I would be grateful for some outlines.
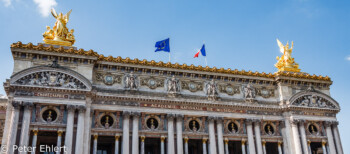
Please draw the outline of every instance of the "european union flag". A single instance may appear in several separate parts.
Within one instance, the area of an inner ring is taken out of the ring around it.
[[[155,46],[157,49],[156,48],[155,52],[159,51],[170,52],[169,38],[164,40],[156,42]]]

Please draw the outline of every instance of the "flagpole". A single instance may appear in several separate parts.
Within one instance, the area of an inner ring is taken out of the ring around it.
[[[169,51],[169,62],[171,62],[171,56]]]
[[[205,62],[206,66],[208,66],[207,63],[207,59],[205,55]]]

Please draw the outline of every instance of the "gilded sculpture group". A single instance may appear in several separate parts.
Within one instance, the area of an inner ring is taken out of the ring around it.
[[[54,26],[51,30],[50,26],[47,26],[45,31],[43,35],[44,38],[43,41],[48,44],[59,45],[68,46],[72,46],[75,42],[75,38],[73,34],[75,29],[71,29],[70,32],[66,26],[67,22],[68,24],[70,14],[72,10],[70,10],[67,14],[63,15],[63,13],[61,13],[57,14],[55,10],[52,7],[51,12],[56,21]],[[277,43],[279,47],[282,54],[284,54],[280,57],[277,56],[277,58],[278,62],[274,65],[278,68],[278,72],[279,71],[300,72],[299,65],[293,60],[295,59],[291,57],[291,55],[293,48],[293,41],[290,48],[289,47],[289,42],[285,45],[283,45],[277,38]],[[176,89],[172,89],[172,91],[176,92],[177,90]]]

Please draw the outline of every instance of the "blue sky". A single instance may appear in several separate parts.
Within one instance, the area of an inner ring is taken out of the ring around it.
[[[13,60],[10,50],[10,44],[19,41],[26,43],[31,42],[35,44],[42,42],[42,34],[45,30],[45,26],[53,26],[55,20],[49,13],[50,8],[54,7],[57,12],[67,12],[72,9],[68,28],[75,29],[76,44],[74,46],[88,50],[92,49],[106,56],[110,55],[168,62],[168,55],[163,52],[154,53],[154,42],[170,37],[171,54],[172,62],[200,65],[205,65],[203,57],[194,60],[193,56],[205,41],[208,65],[212,67],[250,70],[262,72],[275,72],[276,56],[281,56],[276,41],[277,37],[284,43],[288,41],[294,41],[294,51],[292,55],[299,64],[302,71],[312,74],[330,76],[334,83],[331,87],[331,95],[340,103],[342,110],[338,116],[340,131],[345,153],[350,153],[350,136],[350,132],[346,130],[350,125],[346,118],[350,116],[349,94],[350,82],[350,50],[348,44],[350,40],[350,1],[308,0],[288,0],[284,1],[276,0],[267,1],[255,0],[242,1],[224,0],[220,1],[204,0],[183,0],[169,1],[159,0],[107,1],[67,1],[45,0],[0,0],[0,71],[0,81],[4,81],[10,77],[13,67]],[[0,93],[4,94],[4,90],[0,87]]]

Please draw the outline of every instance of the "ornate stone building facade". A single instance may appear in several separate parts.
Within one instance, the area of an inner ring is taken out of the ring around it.
[[[66,153],[85,154],[89,153],[144,154],[279,154],[312,154],[316,153],[343,154],[336,116],[340,109],[339,105],[330,95],[331,78],[299,72],[280,71],[274,74],[197,66],[176,64],[117,57],[105,57],[91,50],[87,51],[70,47],[41,44],[35,45],[18,42],[11,45],[14,62],[13,74],[4,84],[8,99],[4,132],[2,145],[8,149],[7,153],[13,153],[14,145],[23,146],[35,146],[44,145],[66,147]],[[39,148],[34,152],[39,153]]]

